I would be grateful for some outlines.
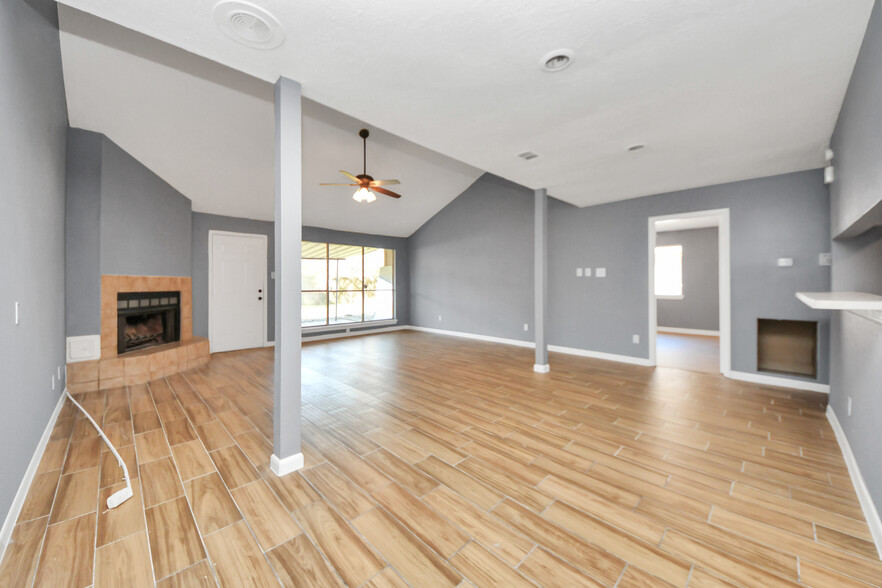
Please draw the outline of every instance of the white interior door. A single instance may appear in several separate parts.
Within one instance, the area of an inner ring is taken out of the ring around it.
[[[212,352],[260,347],[265,345],[266,305],[267,238],[263,235],[209,231],[209,337]]]

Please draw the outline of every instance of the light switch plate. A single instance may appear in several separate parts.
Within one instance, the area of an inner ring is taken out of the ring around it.
[[[793,258],[779,258],[777,261],[777,266],[780,267],[792,267],[794,264]]]
[[[576,269],[576,276],[578,277],[582,277],[583,275],[583,271],[581,267]]]
[[[819,266],[832,266],[832,253],[820,253],[819,256]]]
[[[592,275],[592,270],[590,267],[584,269],[584,275],[587,277],[591,277]]]
[[[632,335],[632,342],[635,344],[639,344],[640,342],[640,338],[639,334],[636,334]]]
[[[595,276],[599,278],[603,278],[606,277],[606,268],[602,267],[596,268],[595,275]]]

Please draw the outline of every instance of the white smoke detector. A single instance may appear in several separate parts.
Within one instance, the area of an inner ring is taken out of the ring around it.
[[[223,0],[214,5],[213,14],[216,24],[227,36],[235,41],[252,48],[268,50],[279,46],[285,41],[285,36],[280,24],[277,19],[263,8],[248,2],[236,0]]]

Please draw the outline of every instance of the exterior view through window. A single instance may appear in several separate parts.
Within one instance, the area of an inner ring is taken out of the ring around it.
[[[394,250],[378,248],[303,241],[301,266],[302,284],[302,308],[301,323],[303,327],[312,327],[394,319]]]
[[[655,256],[654,267],[655,281],[654,288],[655,296],[659,298],[683,298],[682,269],[682,245],[677,245],[655,247]]]

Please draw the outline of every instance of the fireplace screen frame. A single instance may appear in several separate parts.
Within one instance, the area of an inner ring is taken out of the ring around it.
[[[121,292],[117,294],[117,351],[119,356],[163,344],[179,341],[181,334],[181,291],[165,291],[163,292]],[[131,317],[157,315],[162,316],[163,330],[161,340],[129,348],[126,335],[126,328],[127,320]]]

